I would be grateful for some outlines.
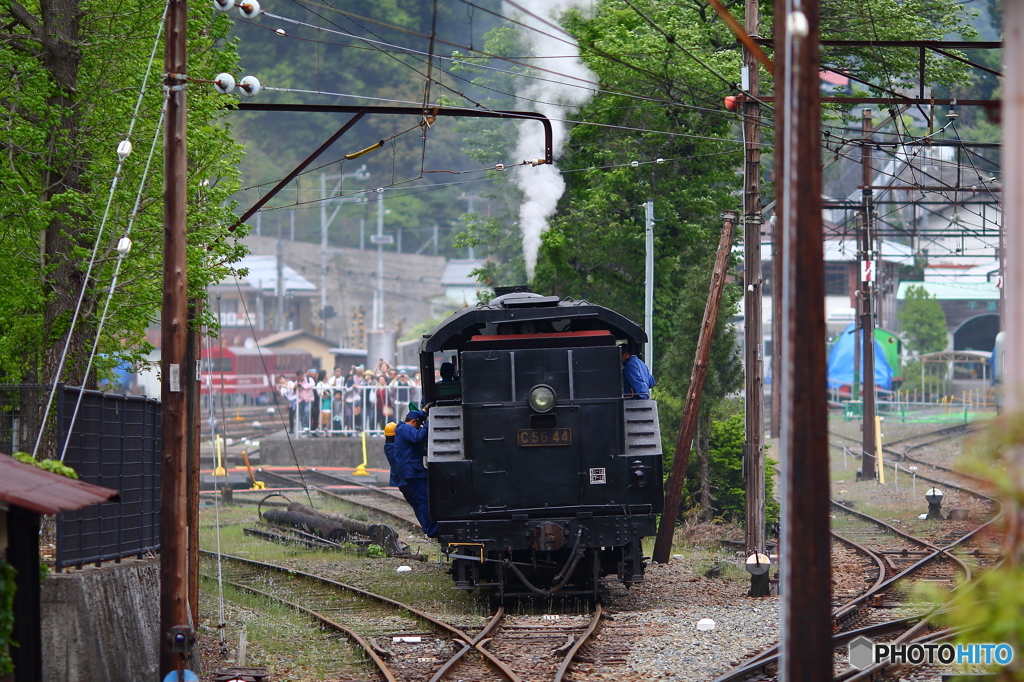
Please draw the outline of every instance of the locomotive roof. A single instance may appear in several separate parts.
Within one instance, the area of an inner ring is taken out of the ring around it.
[[[585,301],[561,300],[556,296],[546,296],[525,292],[516,292],[497,297],[488,304],[479,304],[475,307],[460,310],[423,336],[420,346],[420,353],[459,349],[472,337],[480,333],[487,323],[558,320],[572,320],[574,329],[607,329],[618,339],[628,339],[634,348],[638,348],[648,340],[643,328],[622,315],[608,308]]]

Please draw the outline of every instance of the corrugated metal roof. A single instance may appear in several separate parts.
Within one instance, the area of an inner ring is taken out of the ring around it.
[[[41,514],[54,514],[60,511],[71,511],[118,498],[118,491],[90,484],[58,475],[18,461],[12,457],[0,454],[0,501]]]

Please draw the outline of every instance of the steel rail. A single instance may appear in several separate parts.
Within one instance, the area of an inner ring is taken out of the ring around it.
[[[312,489],[324,496],[334,498],[347,503],[367,508],[381,514],[400,521],[407,526],[420,530],[419,523],[412,519],[404,517],[394,512],[375,505],[351,500],[337,493],[318,487],[313,487]],[[393,499],[398,500],[395,496]],[[389,495],[389,498],[393,497]]]
[[[223,582],[241,591],[247,592],[287,606],[308,616],[331,628],[340,632],[360,646],[368,655],[388,682],[399,682],[383,660],[376,652],[372,644],[360,635],[346,627],[317,612],[285,599],[253,587],[227,580],[223,580]],[[204,574],[200,576],[211,581],[216,581],[215,577]]]
[[[937,550],[913,564],[891,578],[875,584],[870,590],[849,601],[833,613],[833,619],[845,615],[877,593],[889,587],[943,554],[962,566],[970,581],[971,573],[968,566],[949,551],[1000,519],[1002,510],[991,519],[949,545],[940,548],[906,534],[871,516],[858,512],[832,501],[838,507],[886,527],[914,542]],[[922,627],[921,623],[926,621],[932,614],[895,620],[844,633],[838,633],[833,638],[834,647],[842,646],[861,634],[868,636],[892,632],[894,628],[909,624]],[[712,682],[738,682],[751,674],[777,662],[779,657],[778,644],[755,657],[741,667],[735,668],[716,678]],[[990,499],[975,491],[963,490]]]
[[[869,521],[883,527],[887,531],[925,548],[932,550],[932,553],[914,564],[911,568],[916,568],[931,562],[939,556],[944,555],[957,565],[964,573],[966,581],[970,581],[972,577],[970,568],[963,560],[949,552],[947,548],[941,548],[927,541],[906,533],[883,521],[862,512],[857,511],[834,500],[830,500],[831,504],[847,513]],[[974,534],[988,523],[985,523],[959,539],[955,543],[948,546],[950,548]],[[895,577],[886,582],[885,587],[887,587],[896,581]]]
[[[321,583],[405,610],[440,629],[445,631],[466,643],[472,644],[474,639],[460,629],[408,604],[350,585],[309,573],[286,567],[221,553],[220,557],[237,563],[275,571]],[[477,646],[476,648],[486,660],[504,673],[511,673],[510,682],[522,682],[501,660],[484,648]],[[201,549],[199,554],[215,558],[218,554]]]
[[[601,618],[603,611],[601,603],[597,602],[595,606],[594,614],[590,625],[568,652],[559,667],[554,678],[554,682],[563,682],[564,677],[567,672],[570,665],[581,647],[588,640],[595,630]]]
[[[880,554],[860,544],[833,531],[830,531],[831,535],[838,540],[849,545],[858,551],[869,556],[875,563],[880,571],[874,585],[867,590],[867,594],[875,594],[885,581],[886,572],[885,563]],[[855,597],[832,613],[834,630],[838,627],[839,621],[857,608],[861,602],[860,597]]]
[[[914,471],[916,477],[928,482],[963,492],[993,503],[1001,508],[1001,504],[996,499],[981,492],[946,481],[941,481],[926,476]],[[964,474],[953,469],[948,468],[933,464],[924,460],[909,458],[913,461],[956,475],[972,478],[977,478],[968,474]],[[902,456],[903,454],[883,447],[883,452],[889,452],[889,454]],[[844,436],[835,435],[848,441],[859,443],[857,440]],[[883,460],[883,464],[895,468],[894,462]],[[839,444],[829,443],[833,447],[841,447]]]
[[[486,640],[488,636],[498,625],[504,617],[505,611],[503,606],[499,606],[491,621],[468,643],[463,643],[463,648],[449,659],[430,680],[430,682],[438,682],[448,675],[454,667],[464,656],[471,649],[481,650],[482,643]],[[520,678],[502,661],[496,658],[499,671],[511,682],[520,682]]]

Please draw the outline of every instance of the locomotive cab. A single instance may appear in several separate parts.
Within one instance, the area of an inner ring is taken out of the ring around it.
[[[656,403],[652,400],[623,400],[619,341],[639,349],[646,338],[642,329],[619,314],[597,305],[519,292],[498,297],[488,305],[458,312],[425,337],[420,349],[425,401],[429,407],[428,470],[430,514],[437,521],[442,549],[450,559],[457,587],[494,586],[502,594],[596,594],[598,579],[612,573],[627,585],[643,579],[642,537],[655,534],[655,516],[662,508],[662,456]],[[451,363],[447,378],[433,382],[435,352]]]

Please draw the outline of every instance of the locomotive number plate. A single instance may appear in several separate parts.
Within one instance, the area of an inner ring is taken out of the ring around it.
[[[559,446],[567,446],[571,445],[571,428],[543,428],[541,429],[519,429],[517,433],[517,442],[520,447],[536,447]]]

